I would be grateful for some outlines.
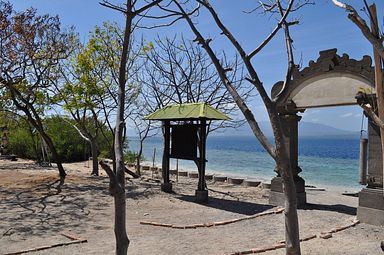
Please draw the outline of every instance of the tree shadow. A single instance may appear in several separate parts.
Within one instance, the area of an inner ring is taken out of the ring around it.
[[[136,200],[144,198],[148,198],[159,193],[160,189],[160,187],[159,183],[152,183],[139,181],[141,182],[139,183],[132,182],[128,185],[126,185],[126,198]]]
[[[357,209],[354,207],[341,204],[325,205],[327,204],[314,204],[308,203],[301,209],[306,210],[313,210],[328,211],[341,213],[354,216],[357,214]]]
[[[253,215],[270,209],[274,207],[273,205],[260,204],[244,201],[219,198],[213,197],[209,197],[207,203],[198,203],[204,206],[239,214],[248,215]],[[177,194],[176,197],[178,199],[187,202],[197,203],[195,197],[195,196],[181,194]]]
[[[0,230],[8,235],[16,234],[23,236],[45,236],[48,234],[57,234],[57,232],[86,226],[91,210],[100,208],[101,205],[104,208],[110,204],[104,203],[100,204],[100,196],[107,197],[108,194],[106,186],[99,181],[93,181],[85,184],[73,183],[65,183],[60,188],[55,185],[61,181],[59,179],[45,183],[39,183],[30,188],[22,187],[10,188],[6,189],[0,187],[0,194],[2,198],[0,202],[0,208],[2,221],[7,223],[0,227]]]
[[[29,170],[33,171],[45,169],[43,170],[57,170],[57,167],[53,166],[46,166],[42,167],[42,166],[36,163],[32,162],[13,162],[9,161],[11,162],[3,162],[0,166],[0,170]]]

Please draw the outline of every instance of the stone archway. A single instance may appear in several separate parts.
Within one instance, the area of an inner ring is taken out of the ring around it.
[[[310,61],[309,66],[301,70],[296,67],[293,71],[293,78],[288,89],[282,89],[283,82],[277,82],[272,89],[272,96],[276,102],[280,117],[285,128],[284,133],[286,145],[289,153],[291,166],[293,173],[297,191],[298,207],[306,204],[305,182],[299,175],[301,171],[298,162],[298,124],[301,118],[297,113],[302,112],[309,108],[352,105],[356,104],[355,96],[361,90],[374,92],[374,69],[370,56],[365,56],[360,60],[350,59],[346,53],[341,56],[337,55],[337,49],[331,49],[320,52],[320,57],[315,61]],[[360,219],[366,222],[376,224],[380,224],[380,222],[370,222],[369,218],[378,217],[384,221],[384,203],[381,202],[381,207],[377,209],[377,201],[380,197],[382,201],[382,189],[379,197],[377,190],[372,191],[372,188],[382,186],[382,170],[378,168],[377,160],[381,160],[381,146],[378,146],[377,140],[379,135],[371,126],[368,131],[370,141],[369,145],[368,180],[368,186],[360,192],[359,209]],[[276,205],[284,205],[284,198],[282,194],[282,181],[279,175],[271,180],[270,203]],[[376,210],[373,216],[372,210]],[[376,209],[380,210],[379,214]]]

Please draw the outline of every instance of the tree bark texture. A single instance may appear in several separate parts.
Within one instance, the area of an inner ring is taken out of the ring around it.
[[[118,192],[114,193],[115,213],[115,226],[116,250],[116,255],[126,255],[128,251],[129,241],[126,229],[126,206],[125,183],[125,168],[123,156],[123,143],[124,121],[125,96],[126,76],[126,70],[129,48],[131,34],[133,14],[132,13],[132,1],[127,0],[127,7],[125,28],[123,42],[123,46],[119,69],[118,105],[117,110],[115,135],[114,140],[114,146],[116,166],[116,171],[115,175],[117,183],[119,187]]]
[[[382,153],[382,158],[383,160],[382,165],[383,171],[382,169],[383,179],[383,197],[384,195],[384,128],[379,124],[382,124],[384,120],[384,89],[383,76],[382,61],[384,57],[380,55],[379,51],[376,46],[372,43],[374,47],[374,53],[375,75],[375,83],[378,112],[378,116],[379,120],[374,122],[379,126],[380,130]],[[371,15],[372,20],[371,21],[372,33],[375,38],[379,40],[380,36],[377,17],[376,7],[373,3],[369,8]],[[381,47],[383,44],[381,41]]]
[[[91,175],[99,176],[99,172],[98,155],[98,148],[97,137],[93,137],[90,139],[90,143],[92,155],[92,171]]]
[[[282,127],[275,103],[270,99],[251,62],[250,58],[245,52],[239,43],[222,22],[213,8],[208,1],[197,0],[199,3],[208,9],[220,30],[222,34],[228,38],[228,39],[237,50],[243,61],[248,71],[250,78],[246,79],[255,86],[267,109],[275,139],[275,146],[272,145],[261,131],[256,120],[252,112],[227,78],[225,69],[221,64],[219,60],[209,44],[210,40],[206,40],[199,31],[194,23],[177,1],[175,3],[190,26],[196,37],[195,41],[199,43],[207,52],[215,66],[220,76],[222,82],[229,92],[247,120],[254,134],[275,161],[277,168],[283,179],[283,188],[285,199],[285,216],[286,254],[290,254],[301,255],[300,249],[299,228],[297,210],[296,188],[294,182],[287,150],[285,146]],[[293,1],[290,1],[290,7],[291,5]]]

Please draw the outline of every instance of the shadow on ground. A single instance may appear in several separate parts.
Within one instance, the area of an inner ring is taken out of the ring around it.
[[[8,187],[0,187],[0,208],[3,224],[1,230],[8,235],[16,234],[26,236],[32,235],[45,236],[49,233],[56,233],[64,230],[73,229],[87,222],[87,219],[92,209],[96,210],[110,205],[107,203],[108,197],[108,186],[100,180],[96,180],[83,183],[64,183],[61,189],[57,189],[57,180],[50,181],[45,183],[34,183],[29,187],[25,186],[12,188]],[[101,196],[107,199],[95,199]]]
[[[349,206],[341,204],[328,205],[322,204],[315,204],[307,203],[303,209],[306,210],[314,210],[329,211],[341,213],[354,216],[357,214],[357,209],[354,207]]]
[[[248,215],[253,215],[270,209],[274,207],[274,206],[262,204],[253,203],[244,201],[236,200],[225,199],[221,198],[209,197],[208,199],[208,203],[200,204],[202,205],[213,208],[230,212],[239,214]],[[196,203],[195,200],[195,196],[179,194],[175,197],[183,201]]]

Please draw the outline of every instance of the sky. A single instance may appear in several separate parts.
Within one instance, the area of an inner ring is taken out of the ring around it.
[[[372,55],[372,47],[357,28],[347,17],[347,13],[343,10],[334,6],[331,0],[313,0],[317,4],[304,7],[299,12],[292,14],[291,19],[296,18],[300,20],[300,24],[291,28],[291,34],[294,41],[295,57],[297,63],[301,63],[302,67],[307,67],[309,60],[317,60],[319,51],[337,47],[339,56],[346,52],[351,58],[359,60],[365,55]],[[41,14],[59,15],[64,27],[74,26],[79,35],[82,42],[86,42],[90,31],[97,25],[101,25],[103,21],[115,21],[123,25],[124,19],[122,14],[99,5],[99,1],[91,0],[11,0],[15,10],[20,11],[32,6]],[[276,23],[275,17],[260,15],[257,11],[250,14],[243,12],[252,10],[259,1],[253,0],[216,0],[211,2],[224,22],[234,34],[247,51],[250,51],[260,44],[274,27]],[[284,79],[286,67],[286,58],[284,41],[281,33],[253,59],[257,71],[268,92],[275,82]],[[347,107],[338,107],[309,109],[304,112],[302,121],[319,123],[351,131],[361,131],[362,110],[357,106],[349,106]],[[203,33],[213,39],[212,44],[217,51],[223,51],[230,57],[234,50],[217,31],[212,20],[203,13],[197,24]],[[151,30],[141,30],[137,32],[150,40],[156,36],[166,36],[182,35],[188,39],[195,39],[184,22],[179,22],[171,28],[166,28]],[[261,121],[267,121],[267,116],[259,98],[255,97],[251,104],[252,108],[257,119]],[[369,4],[375,2],[377,6],[379,20],[383,31],[384,0],[368,0]],[[358,10],[363,6],[363,0],[345,0],[345,2],[352,5]],[[123,3],[123,0],[111,0],[112,3]],[[366,18],[365,14],[360,12],[361,17]]]

